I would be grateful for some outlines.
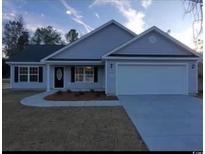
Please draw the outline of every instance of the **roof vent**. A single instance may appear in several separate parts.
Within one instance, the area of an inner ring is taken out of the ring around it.
[[[154,42],[155,44],[157,40],[155,36],[151,35],[153,36],[151,36],[148,38],[150,43],[154,44]]]

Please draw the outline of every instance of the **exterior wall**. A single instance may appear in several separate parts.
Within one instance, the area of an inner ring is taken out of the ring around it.
[[[13,89],[46,89],[47,87],[47,70],[46,65],[30,65],[26,64],[28,65],[10,65],[11,69],[11,81],[10,79],[11,85],[9,86]],[[76,91],[81,91],[93,89],[96,90],[103,91],[105,87],[105,81],[104,76],[105,78],[104,71],[105,73],[103,64],[102,66],[101,64],[98,69],[98,82],[94,83],[77,83],[71,82],[71,66],[64,66],[64,86],[63,90],[67,90],[68,89]],[[39,83],[40,82],[34,83],[36,82],[14,82],[14,67],[17,66],[43,66],[43,82]],[[54,86],[54,66],[51,65],[50,68],[50,87],[51,89],[55,89]]]
[[[152,31],[126,46],[121,49],[117,50],[119,51],[114,52],[114,54],[148,54],[155,55],[159,54],[172,55],[192,55],[192,53],[181,47],[175,43],[169,40],[169,39],[154,31]]]
[[[10,87],[13,89],[46,89],[46,78],[47,80],[46,73],[46,66],[44,65],[30,65],[26,64],[22,65],[17,65],[11,64],[13,65],[10,65],[11,70],[11,74]],[[15,82],[14,79],[14,73],[15,75],[14,68],[16,66],[42,66],[43,68],[43,82]]]
[[[123,29],[119,27],[114,24],[112,24],[108,26],[95,33],[81,41],[74,45],[68,48],[56,55],[51,58],[59,58],[78,59],[101,59],[102,56],[113,49],[133,38],[134,36],[129,33]]]
[[[107,60],[105,65],[106,67],[107,73],[105,83],[106,83],[105,87],[106,94],[111,95],[115,95],[116,89],[116,63],[121,62],[127,62],[127,63],[131,62],[135,63],[139,62],[144,63],[148,62],[152,63],[156,62],[157,63],[161,62],[170,63],[187,63],[188,65],[188,88],[189,94],[196,94],[198,91],[198,80],[197,73],[198,67],[197,62],[193,60],[194,61],[172,61],[174,60],[170,61],[166,60],[167,61],[160,60],[162,61],[156,60],[158,61],[148,60],[150,61],[144,60]],[[192,69],[192,65],[194,65],[194,69]],[[112,69],[111,67],[112,64]]]
[[[104,76],[105,78],[104,71],[104,67],[103,65],[99,65],[98,70],[98,82],[92,83],[79,83],[71,82],[71,66],[66,65],[68,66],[63,66],[64,68],[64,86],[63,90],[67,90],[68,89],[75,91],[89,91],[91,89],[102,91],[104,91],[105,85],[105,81]],[[54,86],[54,70],[55,66],[51,66],[50,69],[50,84],[51,89],[55,89]]]

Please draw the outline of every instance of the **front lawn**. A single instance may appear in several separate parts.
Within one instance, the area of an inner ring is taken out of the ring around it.
[[[98,150],[96,151],[107,150],[127,150],[146,151],[147,149],[126,113],[122,107],[79,107],[73,108],[69,107],[49,108],[29,107],[21,105],[19,101],[23,98],[30,95],[36,94],[38,92],[3,90],[3,112],[2,119],[3,127],[2,129],[3,151],[11,151],[18,150],[23,151],[27,150],[32,151],[80,151],[84,150],[89,151]]]

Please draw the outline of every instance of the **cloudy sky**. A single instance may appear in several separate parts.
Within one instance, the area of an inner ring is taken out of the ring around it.
[[[63,34],[73,28],[79,32],[81,36],[89,32],[108,21],[114,19],[133,31],[138,34],[149,28],[154,25],[165,31],[171,30],[170,34],[184,43],[190,47],[194,47],[192,41],[192,19],[191,15],[184,15],[184,9],[183,0],[3,0],[3,24],[19,15],[23,16],[27,28],[31,33],[34,32],[37,27],[44,27],[50,25],[56,29]]]

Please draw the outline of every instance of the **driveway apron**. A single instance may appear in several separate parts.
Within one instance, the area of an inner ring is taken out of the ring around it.
[[[174,151],[202,151],[202,144],[203,140],[202,133],[203,132],[202,127],[202,100],[191,96],[179,95],[137,95],[135,96],[119,96],[120,104],[124,107],[128,114],[130,118],[136,127],[149,149],[150,150],[159,151],[163,150]]]

